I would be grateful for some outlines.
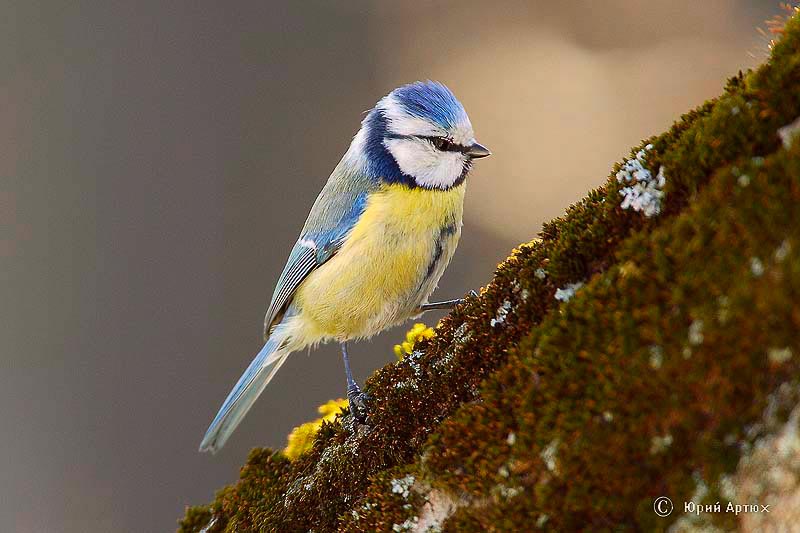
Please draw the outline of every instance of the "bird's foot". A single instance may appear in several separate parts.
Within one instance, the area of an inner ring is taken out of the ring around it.
[[[348,398],[348,404],[350,413],[354,421],[363,425],[369,425],[369,410],[368,403],[372,400],[371,396],[366,393],[361,391],[359,387],[356,385],[348,388],[347,394]]]
[[[477,298],[479,297],[479,293],[478,292],[474,290],[470,290],[467,295],[473,298]],[[466,302],[466,298],[460,298],[462,299],[458,299],[458,305],[464,304]]]

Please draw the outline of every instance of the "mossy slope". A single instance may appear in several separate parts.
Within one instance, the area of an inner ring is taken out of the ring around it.
[[[789,20],[767,63],[757,70],[731,79],[722,96],[683,116],[667,133],[644,142],[639,160],[654,175],[661,168],[666,179],[656,217],[622,207],[617,165],[607,183],[543,228],[540,238],[515,250],[485,289],[442,321],[433,339],[420,343],[406,359],[377,371],[366,383],[374,404],[370,429],[353,432],[339,421],[323,425],[311,451],[292,462],[266,448],[253,450],[237,483],[221,490],[212,504],[189,509],[179,528],[183,532],[210,531],[404,531],[431,527],[430,531],[662,530],[681,518],[682,506],[666,519],[652,513],[653,498],[667,494],[674,502],[737,500],[727,483],[754,444],[769,428],[759,422],[768,407],[784,418],[795,404],[776,405],[775,390],[797,386],[800,350],[800,141],[783,143],[777,131],[800,115],[800,17]],[[719,528],[736,528],[736,516],[723,513],[706,518]],[[578,282],[585,283],[575,291],[560,292],[556,300],[556,291]]]

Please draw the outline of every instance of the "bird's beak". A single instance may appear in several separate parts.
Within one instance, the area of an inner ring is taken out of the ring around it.
[[[475,159],[486,157],[491,155],[491,151],[487,148],[476,141],[471,144],[468,148],[466,154]]]

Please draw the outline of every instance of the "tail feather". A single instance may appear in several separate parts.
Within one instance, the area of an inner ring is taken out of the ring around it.
[[[272,379],[291,352],[286,346],[285,337],[275,330],[263,347],[242,375],[227,397],[215,418],[210,425],[200,445],[199,450],[214,453],[221,449],[267,385]]]

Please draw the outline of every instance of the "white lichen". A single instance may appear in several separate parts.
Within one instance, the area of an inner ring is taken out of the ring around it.
[[[419,362],[423,354],[420,350],[413,350],[411,354],[410,354],[404,358],[404,362],[406,362],[412,370],[415,377],[421,377],[423,372],[421,366]]]
[[[534,276],[538,279],[543,280],[545,279],[547,274],[544,268],[539,268],[534,271]]]
[[[405,520],[402,524],[393,524],[392,529],[393,532],[398,532],[413,531],[417,528],[418,518],[415,516]]]
[[[558,438],[551,441],[539,454],[548,470],[556,474],[558,473],[557,457],[557,453],[560,442]]]
[[[456,344],[462,345],[471,339],[473,334],[471,330],[469,330],[467,323],[462,323],[455,331],[453,335],[454,340]]]
[[[661,202],[664,196],[663,188],[666,181],[664,166],[660,166],[657,173],[654,177],[652,172],[644,166],[647,152],[654,146],[649,144],[642,149],[638,151],[634,158],[626,160],[615,176],[618,183],[625,185],[619,192],[623,199],[620,205],[621,209],[632,209],[637,212],[641,212],[647,217],[652,217],[659,214],[661,210]]]
[[[417,380],[414,378],[409,378],[409,379],[395,383],[394,388],[398,390],[418,390]]]
[[[651,441],[650,454],[653,455],[659,454],[664,452],[671,446],[673,442],[673,438],[671,434],[666,434],[662,436],[656,436],[652,437]]]
[[[575,294],[577,290],[578,290],[583,286],[583,282],[577,282],[568,284],[563,288],[558,288],[555,293],[554,298],[559,301],[566,302],[570,300]]]
[[[392,479],[390,483],[391,485],[392,493],[399,494],[405,499],[409,497],[411,488],[415,481],[415,477],[412,475],[408,475],[399,479]]]
[[[495,327],[504,323],[508,314],[511,309],[512,305],[510,300],[506,299],[501,306],[497,310],[496,317],[490,320],[490,326]]]
[[[656,370],[660,369],[663,363],[663,350],[660,346],[656,345],[652,345],[649,349],[650,355],[649,363],[652,368]]]
[[[750,179],[749,175],[745,174],[742,174],[738,177],[737,182],[740,187],[746,187],[750,184]]]
[[[787,361],[792,358],[793,354],[792,349],[788,346],[782,348],[770,348],[768,351],[768,358],[772,363],[779,364],[785,363]]]
[[[512,487],[501,484],[495,487],[494,492],[504,499],[511,499],[524,491],[523,487]]]
[[[781,244],[774,253],[774,257],[777,262],[782,262],[788,255],[791,251],[791,243],[786,238]]]
[[[777,132],[785,149],[790,149],[795,139],[800,133],[800,116],[792,122],[778,129]]]
[[[703,332],[704,328],[704,322],[700,319],[695,319],[691,324],[689,328],[688,335],[688,340],[690,345],[696,346],[702,344],[704,340],[704,336]]]
[[[762,261],[757,257],[752,257],[750,260],[750,269],[753,276],[758,277],[762,276],[764,272],[764,266]]]

